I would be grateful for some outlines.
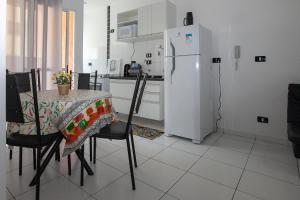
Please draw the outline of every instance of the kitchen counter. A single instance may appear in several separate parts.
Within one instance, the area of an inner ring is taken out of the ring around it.
[[[115,76],[117,77],[112,76],[107,78],[111,79],[115,79],[126,80],[134,80],[137,78],[135,77],[125,77]],[[153,77],[149,76],[147,80],[152,81],[164,81],[164,78]]]

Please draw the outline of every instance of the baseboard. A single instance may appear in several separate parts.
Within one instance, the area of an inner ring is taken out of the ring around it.
[[[272,143],[284,145],[291,146],[291,142],[287,139],[277,138],[269,136],[264,136],[249,132],[245,132],[237,131],[229,129],[222,129],[225,135],[226,134],[230,134],[239,136],[249,138],[254,138],[259,141],[267,142]]]

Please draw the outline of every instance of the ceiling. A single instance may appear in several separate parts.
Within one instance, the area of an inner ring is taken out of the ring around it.
[[[104,5],[108,5],[108,4],[120,1],[121,0],[84,0],[85,4],[90,5],[96,6],[97,5],[103,6]]]

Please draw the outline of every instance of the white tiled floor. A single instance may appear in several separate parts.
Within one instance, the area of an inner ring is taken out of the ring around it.
[[[175,137],[167,137],[163,136],[152,141],[135,136],[138,165],[138,168],[134,170],[137,190],[132,192],[126,147],[124,141],[112,141],[106,140],[98,141],[96,165],[90,164],[96,175],[91,176],[85,175],[85,183],[83,187],[79,186],[80,164],[74,155],[72,161],[72,176],[67,176],[66,157],[59,163],[52,160],[42,178],[41,195],[42,200],[133,200],[245,200],[298,200],[300,196],[300,181],[296,161],[293,156],[291,146],[283,145],[233,135],[213,134],[200,145],[193,144],[188,140]],[[34,200],[35,189],[28,186],[33,175],[31,151],[24,150],[24,156],[23,177],[18,177],[18,152],[16,148],[12,161],[7,160],[7,199],[28,200]],[[86,145],[86,158],[89,158],[88,145]]]

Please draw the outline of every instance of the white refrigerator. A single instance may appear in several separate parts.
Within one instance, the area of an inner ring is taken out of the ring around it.
[[[195,143],[200,143],[204,137],[214,131],[215,121],[214,113],[213,80],[211,64],[212,54],[212,35],[209,30],[200,25],[194,25],[171,29],[165,32],[165,63],[164,67],[165,103],[165,133],[167,136],[174,135],[191,139]]]

